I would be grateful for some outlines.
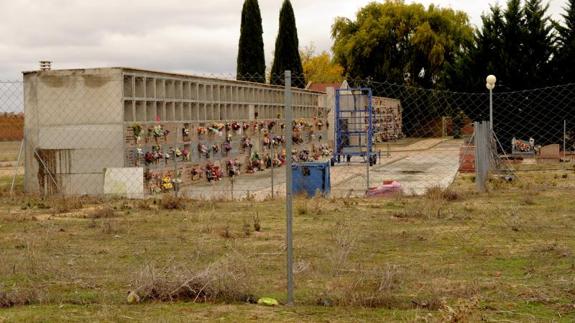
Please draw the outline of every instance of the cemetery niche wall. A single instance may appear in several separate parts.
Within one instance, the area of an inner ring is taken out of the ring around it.
[[[284,110],[284,88],[263,84],[125,68],[101,68],[97,69],[60,70],[24,72],[25,110],[25,181],[26,191],[50,194],[104,194],[104,173],[110,168],[140,168],[143,173],[143,191],[147,194],[166,192],[192,185],[199,181],[213,182],[229,176],[244,176],[273,167],[281,167],[285,162]],[[330,126],[327,115],[325,94],[301,89],[293,89],[293,138],[295,159],[303,161],[319,160],[331,157],[331,145],[327,139]]]

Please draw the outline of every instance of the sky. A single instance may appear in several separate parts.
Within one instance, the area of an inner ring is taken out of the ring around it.
[[[9,0],[0,0],[0,62],[0,80],[21,80],[21,71],[38,70],[38,60],[53,60],[53,69],[122,66],[184,73],[207,74],[234,74],[235,68],[243,0]],[[372,0],[292,0],[301,47],[313,44],[317,51],[329,50],[331,46],[330,29],[335,17],[340,16],[353,18],[358,10]],[[283,0],[259,0],[263,21],[265,52],[268,67],[270,66],[278,27],[279,11]],[[467,12],[473,25],[480,25],[480,17],[495,1],[467,0],[420,0],[425,6],[431,3]],[[567,0],[549,0],[551,14],[558,19]]]

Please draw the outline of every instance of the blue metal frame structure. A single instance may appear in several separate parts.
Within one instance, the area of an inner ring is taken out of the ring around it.
[[[351,88],[347,89],[336,89],[335,125],[335,146],[333,158],[333,162],[342,162],[341,157],[344,156],[350,159],[353,156],[361,156],[367,161],[366,156],[371,156],[370,164],[375,163],[376,155],[372,150],[374,133],[373,124],[372,90],[369,88]],[[342,102],[342,97],[352,97],[353,105],[349,104],[349,100]],[[367,103],[363,104],[361,98],[367,96]],[[358,100],[361,105],[358,107]]]

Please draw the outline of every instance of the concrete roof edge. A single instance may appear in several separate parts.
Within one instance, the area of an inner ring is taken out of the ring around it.
[[[127,67],[116,66],[112,67],[83,68],[61,69],[53,69],[49,71],[60,71],[64,72],[69,71],[69,72],[78,71],[86,71],[109,70],[119,69],[120,70],[127,71],[161,74],[179,77],[190,77],[208,80],[220,81],[224,81],[241,84],[251,85],[266,86],[271,88],[284,89],[283,86],[252,82],[228,79],[213,77],[202,76],[198,75],[181,73],[160,71],[156,70],[139,68]],[[299,88],[292,88],[297,91],[314,93],[319,94],[326,94],[322,92]],[[45,72],[40,70],[36,70],[34,71],[23,71],[22,74],[24,75]]]

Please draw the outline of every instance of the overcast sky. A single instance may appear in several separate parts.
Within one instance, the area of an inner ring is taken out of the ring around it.
[[[125,66],[188,73],[234,73],[239,35],[242,0],[0,0],[0,55],[0,80],[21,79],[20,71],[37,69],[39,59],[52,60],[54,68],[75,68],[113,66]],[[370,2],[370,0],[292,0],[295,12],[301,47],[313,43],[318,50],[329,50],[331,45],[330,28],[336,16],[354,17],[359,8]],[[279,10],[283,0],[259,0],[262,13],[266,59],[270,65],[277,31]],[[489,4],[481,0],[420,0],[425,4],[434,3],[467,12],[473,24],[479,25],[481,12],[488,10]],[[551,12],[558,19],[566,0],[550,0]]]

